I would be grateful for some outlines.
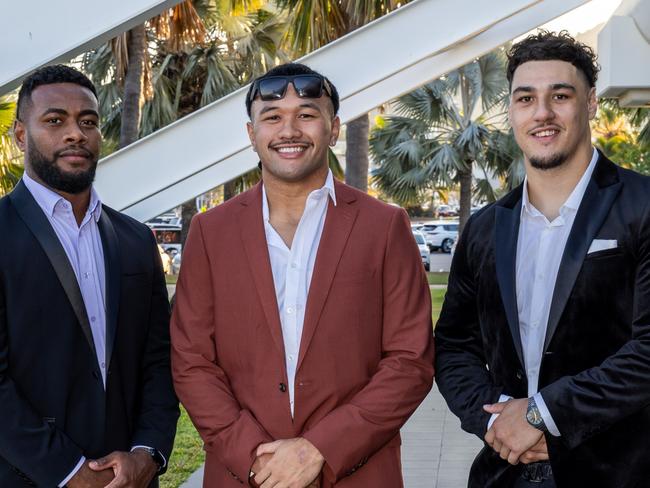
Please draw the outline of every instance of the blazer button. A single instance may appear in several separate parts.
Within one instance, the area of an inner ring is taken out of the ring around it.
[[[280,383],[279,386],[279,390],[284,393],[287,389],[287,387],[285,383]]]
[[[516,374],[516,378],[519,380],[521,380],[523,377],[523,372],[521,370],[517,370]]]

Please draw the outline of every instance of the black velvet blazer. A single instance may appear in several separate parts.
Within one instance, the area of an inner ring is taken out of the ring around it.
[[[106,277],[106,334],[107,384],[104,390],[86,312],[77,281],[66,255],[46,217],[21,181],[11,194],[0,201],[0,360],[0,488],[17,488],[29,486],[55,487],[71,472],[82,454],[89,458],[97,458],[115,450],[129,450],[134,444],[155,447],[168,459],[172,448],[178,414],[178,404],[171,381],[169,332],[169,306],[159,253],[151,230],[134,220],[104,206],[98,223],[104,252]]]
[[[546,435],[550,459],[558,487],[623,488],[650,487],[650,179],[619,167],[601,154],[577,214],[561,262],[551,306],[539,381],[539,389],[562,436]],[[481,405],[498,401],[501,392],[517,398],[527,397],[527,379],[524,371],[516,300],[515,267],[522,194],[522,186],[470,218],[457,247],[452,265],[447,295],[436,330],[436,381],[451,410],[460,417],[463,429],[484,438],[489,417]],[[478,454],[470,474],[470,488],[509,487],[521,468],[510,466],[487,446]],[[617,240],[617,248],[587,253],[593,239]]]

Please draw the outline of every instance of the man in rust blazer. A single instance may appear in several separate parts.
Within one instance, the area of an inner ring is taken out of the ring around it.
[[[206,457],[204,487],[223,488],[245,485],[280,488],[327,487],[348,488],[397,488],[402,486],[399,430],[432,387],[433,361],[430,295],[421,261],[405,212],[333,180],[328,164],[328,145],[334,145],[339,131],[338,94],[329,80],[303,65],[289,64],[275,68],[252,83],[247,99],[249,137],[261,161],[263,183],[193,220],[184,252],[172,324],[172,362],[176,390],[205,443]]]

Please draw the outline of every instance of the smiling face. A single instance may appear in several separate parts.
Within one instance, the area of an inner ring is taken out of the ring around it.
[[[596,114],[597,104],[594,88],[590,88],[585,78],[579,70],[570,63],[556,60],[549,61],[531,61],[521,64],[513,74],[509,118],[516,140],[524,155],[527,164],[536,169],[547,170],[584,159],[589,162],[592,149],[589,122]]]
[[[270,101],[254,100],[251,112],[251,121],[247,125],[248,134],[253,148],[258,154],[266,177],[274,178],[288,183],[306,181],[310,176],[326,171],[328,164],[328,147],[336,142],[340,127],[339,118],[334,116],[331,102],[327,95],[323,95],[319,98],[302,98],[298,97],[292,84],[288,85],[284,98]]]
[[[90,90],[74,83],[55,83],[39,86],[32,91],[30,99],[21,116],[21,120],[17,120],[14,127],[14,132],[17,144],[25,154],[25,162],[28,173],[54,190],[75,194],[79,193],[89,188],[93,180],[97,164],[101,141],[97,100]]]

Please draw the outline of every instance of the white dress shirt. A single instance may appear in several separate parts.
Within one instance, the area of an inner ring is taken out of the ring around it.
[[[561,435],[538,389],[539,375],[551,304],[558,272],[566,244],[577,212],[597,162],[598,153],[594,148],[592,158],[585,172],[566,201],[559,209],[559,215],[551,222],[531,204],[528,194],[526,177],[524,182],[520,223],[517,245],[516,264],[516,287],[519,327],[528,386],[528,396],[533,397],[547,428],[552,435],[557,436]],[[497,416],[493,414],[488,424],[488,429]],[[505,401],[511,397],[502,395],[499,401]]]
[[[262,212],[269,255],[280,318],[284,345],[290,407],[292,416],[294,412],[294,386],[296,370],[299,353],[307,299],[317,253],[324,225],[328,204],[328,195],[336,206],[336,198],[332,173],[329,171],[323,187],[310,193],[307,198],[303,214],[297,227],[290,250],[270,222],[268,201],[265,189],[263,185]]]

